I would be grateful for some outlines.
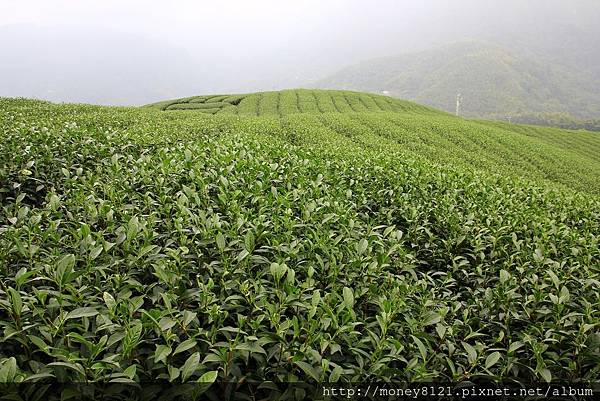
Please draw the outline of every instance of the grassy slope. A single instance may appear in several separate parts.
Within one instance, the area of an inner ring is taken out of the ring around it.
[[[419,53],[368,61],[347,68],[316,83],[317,87],[331,87],[376,92],[387,90],[393,96],[418,102],[454,112],[457,92],[463,94],[463,115],[474,117],[494,116],[503,119],[508,115],[528,113],[566,113],[580,119],[598,118],[600,82],[590,74],[538,58],[533,55],[522,55],[494,45],[468,41]]]
[[[269,92],[244,95],[194,97],[157,103],[147,107],[170,111],[185,109],[205,113],[224,115],[279,117],[302,114],[303,124],[346,137],[367,147],[384,147],[416,157],[422,157],[429,161],[553,182],[567,187],[600,194],[600,135],[584,131],[569,131],[460,119],[443,112],[413,103],[382,96],[348,91],[288,90],[279,92]],[[210,106],[211,102],[222,106],[218,108]],[[280,122],[275,122],[279,125],[290,126]]]
[[[177,382],[215,371],[224,380],[325,381],[464,379],[479,376],[528,380],[597,379],[600,356],[600,243],[600,202],[597,195],[598,135],[466,121],[429,110],[361,113],[297,113],[297,92],[282,92],[281,115],[252,117],[254,105],[238,104],[250,115],[208,115],[196,112],[49,104],[23,100],[0,100],[0,202],[0,278],[2,282],[0,362],[16,379],[46,373],[63,380],[168,379]],[[248,392],[246,383],[235,391]],[[214,391],[234,391],[231,386]]]

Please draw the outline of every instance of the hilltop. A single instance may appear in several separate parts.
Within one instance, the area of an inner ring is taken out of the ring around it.
[[[146,107],[167,111],[180,110],[190,110],[210,114],[230,114],[252,116],[277,116],[301,113],[338,113],[361,112],[414,112],[439,114],[443,112],[411,102],[392,98],[387,96],[349,91],[295,89],[297,90],[288,90],[232,95],[218,95],[198,96],[169,100],[151,104]]]
[[[509,116],[538,113],[550,114],[565,113],[576,119],[591,119],[600,117],[600,80],[590,72],[530,53],[526,53],[483,42],[467,42],[444,46],[421,52],[366,61],[346,68],[313,84],[314,87],[348,89],[380,93],[386,90],[391,96],[411,100],[454,113],[457,93],[463,94],[462,115],[470,117],[498,117],[504,119]]]

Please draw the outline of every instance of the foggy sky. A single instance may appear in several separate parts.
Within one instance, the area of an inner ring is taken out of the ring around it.
[[[141,104],[173,97],[222,92],[234,93],[304,86],[350,64],[366,59],[422,50],[437,45],[471,39],[487,40],[528,51],[542,53],[593,69],[599,59],[595,44],[599,37],[600,3],[595,0],[346,0],[223,0],[211,2],[184,0],[161,1],[149,0],[114,0],[92,1],[66,0],[0,0],[0,96],[27,96],[59,101],[110,104]]]

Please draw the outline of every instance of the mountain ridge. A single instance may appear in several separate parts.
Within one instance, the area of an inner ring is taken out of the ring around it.
[[[488,117],[502,115],[506,116],[530,113],[565,113],[577,119],[590,119],[600,117],[600,82],[588,71],[577,71],[573,68],[534,54],[508,50],[501,46],[489,42],[469,41],[439,47],[425,51],[369,60],[345,68],[312,84],[313,87],[346,89],[381,93],[385,91],[392,96],[409,100],[452,112],[455,108],[457,94],[462,94],[461,114],[468,117]]]

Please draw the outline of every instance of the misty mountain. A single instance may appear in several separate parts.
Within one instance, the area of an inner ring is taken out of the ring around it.
[[[462,95],[461,114],[471,117],[494,117],[528,113],[565,113],[578,118],[591,118],[600,116],[600,81],[591,70],[580,68],[529,52],[510,50],[498,45],[480,42],[463,42],[416,53],[409,53],[394,57],[369,60],[346,68],[313,84],[314,87],[346,89],[375,92],[385,92],[392,96],[414,101],[452,112],[455,110],[457,93]]]
[[[31,24],[20,24],[0,28],[0,47],[3,61],[0,65],[0,96],[29,97],[57,101],[73,101],[97,104],[126,105],[142,104],[161,99],[202,92],[202,65],[198,63],[185,51],[174,46],[129,34],[69,27],[41,27]]]
[[[167,2],[116,1],[91,2],[30,0],[25,2],[0,2],[0,96],[24,96],[59,101],[136,105],[200,94],[253,92],[312,86],[323,77],[331,76],[346,66],[381,57],[396,60],[404,53],[406,60],[396,63],[402,68],[413,66],[435,79],[452,59],[459,79],[466,66],[461,58],[479,59],[480,70],[494,63],[492,50],[485,56],[459,46],[447,47],[446,54],[438,47],[475,38],[509,49],[496,51],[500,58],[518,60],[507,66],[500,63],[499,75],[542,75],[542,87],[547,80],[564,82],[558,88],[563,94],[547,96],[557,86],[553,84],[535,94],[533,103],[550,102],[552,107],[536,107],[542,110],[564,110],[562,99],[571,96],[584,81],[583,92],[575,94],[575,106],[567,108],[587,117],[595,104],[586,93],[595,90],[586,83],[600,81],[600,46],[596,46],[600,33],[600,7],[597,0],[458,0],[450,2],[446,0],[380,0],[376,6],[362,0],[283,2],[264,0],[257,4],[234,0],[209,3],[183,2],[176,7]],[[512,109],[534,109],[529,102],[521,102],[518,88],[507,94]],[[455,93],[434,99],[441,107],[453,109]],[[449,76],[434,85],[442,87],[457,77]],[[476,100],[465,91],[465,105]],[[371,80],[369,68],[359,82]],[[494,94],[487,97],[494,106],[498,103]],[[581,80],[570,78],[581,72]],[[496,108],[501,114],[508,108]],[[370,89],[380,91],[379,84]],[[394,71],[383,75],[397,76]]]

